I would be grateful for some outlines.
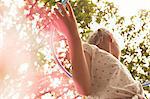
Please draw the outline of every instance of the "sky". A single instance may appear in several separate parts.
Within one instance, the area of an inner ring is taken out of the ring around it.
[[[150,4],[150,0],[109,0],[107,1],[111,1],[114,2],[117,6],[118,4],[118,6],[120,10],[120,14],[124,15],[125,16],[130,16],[130,15],[135,13],[139,10],[137,9],[150,9],[149,4]],[[16,11],[15,6],[12,6],[11,9],[9,9],[11,13],[6,13],[9,14],[6,18],[5,16],[5,21],[3,18],[3,20],[5,24],[2,24],[2,20],[0,23],[0,48],[2,47],[3,41],[2,43],[3,39],[3,33],[2,35],[4,29],[7,27],[11,28],[10,27],[10,25],[16,23],[15,20],[16,19],[17,21],[14,11]],[[9,58],[6,60],[10,62],[6,62],[8,63],[8,66],[12,66],[9,64],[12,64],[17,61],[18,63],[21,58],[23,62],[24,61],[26,60],[23,60],[22,57],[26,59],[28,58],[24,57],[24,53],[23,55],[21,54],[18,55],[18,51],[16,50],[17,48],[13,50],[12,49],[6,52],[7,54],[4,56]],[[26,63],[21,64],[18,69],[19,73],[22,72],[20,73],[26,72],[29,66],[28,63],[24,62]],[[6,4],[7,2],[7,6],[10,6],[12,1],[17,1],[16,3],[18,6],[16,8],[23,5],[22,4],[23,0],[4,0],[3,1],[5,1]],[[19,27],[19,24],[17,24],[13,31],[14,33],[14,31],[18,33],[18,31],[25,31],[23,30],[29,27],[25,27],[26,26],[28,25],[21,25],[23,26],[25,26],[20,29],[16,28]],[[4,89],[9,90],[8,91],[11,95],[11,92],[9,91],[11,91],[9,87]],[[15,87],[19,85],[20,87],[20,84],[17,84],[11,87]],[[5,28],[1,28],[1,26],[4,26]],[[12,42],[11,38],[9,42],[11,42],[12,44]],[[120,44],[123,45],[122,40]],[[10,19],[10,23],[9,21],[8,19]],[[117,37],[119,38],[119,34]],[[29,75],[31,74],[25,73]],[[54,83],[56,83],[55,81],[54,79]],[[12,36],[8,35],[11,36],[7,38],[9,38]],[[2,71],[3,69],[0,68]],[[19,93],[14,92],[17,94]],[[20,18],[19,21],[21,21]],[[26,20],[22,21],[24,22]],[[12,33],[12,31],[9,32]],[[9,56],[10,54],[11,56],[11,57]],[[12,71],[12,69],[9,70]],[[57,78],[56,81],[58,81]],[[4,91],[3,91],[4,93],[6,92]],[[13,4],[15,5],[14,2]],[[25,23],[21,23],[24,24],[25,24]],[[95,27],[94,24],[93,26]],[[14,44],[13,47],[15,46]],[[15,96],[14,98],[16,99]],[[2,1],[3,0],[1,0],[0,1]],[[13,51],[13,55],[12,53]],[[12,15],[10,16],[9,15]],[[11,17],[12,16],[12,19]],[[12,20],[14,21],[11,21]],[[30,60],[29,61],[30,63]],[[30,77],[31,79],[31,76]]]
[[[126,17],[136,14],[139,9],[149,9],[150,11],[150,0],[108,0],[106,1],[114,2],[114,4],[118,6],[119,10],[119,13],[124,16],[128,16]],[[94,2],[98,0],[93,0]]]
[[[126,16],[130,16],[136,14],[138,10],[143,9],[149,9],[150,11],[150,0],[109,0],[112,1],[116,4],[118,5],[120,11],[119,11],[121,15]]]
[[[113,2],[118,9],[119,9],[119,13],[120,15],[126,17],[124,18],[129,18],[129,17],[134,15],[141,9],[145,9],[150,10],[150,0],[106,0],[112,2]],[[120,48],[123,49],[124,47],[124,41],[122,36],[118,33],[113,33],[115,37],[119,43]],[[96,31],[98,28],[103,27],[102,25],[95,22],[90,25],[90,26],[92,30]],[[96,3],[98,1],[96,0],[91,0]]]

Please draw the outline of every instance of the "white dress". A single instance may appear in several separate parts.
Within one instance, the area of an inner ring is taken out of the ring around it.
[[[139,99],[138,96],[140,96],[140,95],[144,97],[143,93],[143,89],[140,83],[134,80],[127,68],[116,58],[114,56],[107,52],[98,48],[97,46],[88,44],[89,43],[83,43],[84,52],[85,50],[91,57],[92,58],[91,63],[91,71],[90,69],[91,77],[91,81],[92,79],[91,86],[90,94],[91,93],[87,98],[90,99]]]

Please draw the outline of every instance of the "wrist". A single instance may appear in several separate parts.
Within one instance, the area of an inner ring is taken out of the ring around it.
[[[81,41],[80,37],[71,37],[73,38],[68,38],[68,43],[70,43],[72,45],[77,45],[81,43]]]
[[[82,41],[79,36],[75,37],[71,37],[67,38],[69,46],[73,48],[75,48],[79,46],[81,46],[82,42]]]
[[[79,34],[79,32],[78,31],[72,32],[74,31],[70,32],[69,31],[69,35],[66,35],[66,36],[68,40],[69,41],[73,42],[76,41],[81,40]]]

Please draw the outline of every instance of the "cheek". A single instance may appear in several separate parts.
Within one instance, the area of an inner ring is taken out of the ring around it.
[[[118,46],[114,44],[112,44],[111,47],[111,53],[116,56],[120,56],[121,51],[120,50]]]
[[[104,41],[100,43],[99,43],[98,47],[101,49],[106,50],[110,52],[111,48],[110,50],[111,47],[109,42],[107,41],[108,42]]]

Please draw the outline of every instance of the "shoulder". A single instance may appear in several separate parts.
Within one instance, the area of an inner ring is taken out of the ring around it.
[[[84,52],[87,54],[89,54],[91,57],[92,53],[92,46],[86,42],[82,42]]]
[[[90,44],[86,42],[82,42],[83,48],[84,50],[89,52],[90,51],[91,52],[96,49],[99,49],[96,45]]]
[[[89,58],[89,60],[92,56],[92,49],[91,45],[86,42],[82,42],[83,48],[86,58]]]

